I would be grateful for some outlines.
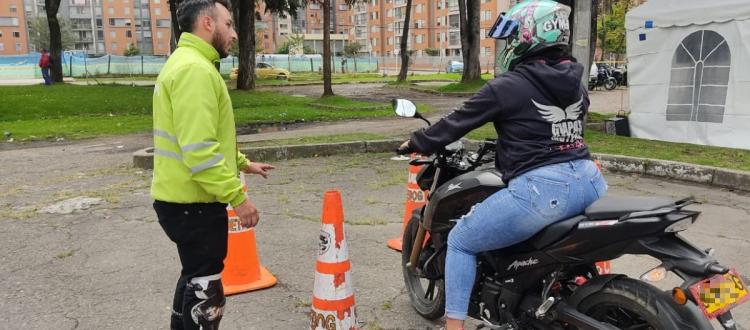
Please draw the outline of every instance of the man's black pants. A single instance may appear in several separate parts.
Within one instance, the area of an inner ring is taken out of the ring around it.
[[[202,325],[204,329],[211,328],[217,328],[224,305],[224,297],[220,281],[215,279],[223,270],[223,261],[227,253],[228,218],[225,204],[217,203],[204,203],[182,204],[155,201],[153,205],[161,226],[169,238],[176,244],[182,267],[181,275],[178,280],[174,296],[171,323],[171,329],[198,329]],[[218,314],[214,327],[209,324],[201,324],[206,320],[198,317],[198,323],[194,321],[196,313]],[[212,281],[195,281],[206,278]],[[202,310],[195,305],[204,306]],[[205,308],[212,308],[207,312]]]

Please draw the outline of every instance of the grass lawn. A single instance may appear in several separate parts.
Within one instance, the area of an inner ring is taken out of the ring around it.
[[[0,87],[0,93],[3,97],[0,106],[0,131],[11,132],[16,140],[41,140],[62,137],[69,139],[77,139],[108,135],[115,135],[150,131],[152,127],[152,112],[151,108],[153,87],[107,86],[82,86],[57,84],[52,87],[36,86],[18,86]],[[375,110],[356,109],[357,107],[377,105],[377,103],[355,101],[340,97],[322,99],[290,96],[271,92],[257,92],[229,91],[235,110],[235,118],[238,126],[264,122],[329,121],[358,118],[386,117],[393,116],[392,111],[386,102],[383,107]],[[321,102],[347,108],[340,110],[316,108],[310,104]],[[420,105],[420,111],[430,112],[431,108]]]
[[[598,153],[615,154],[636,157],[658,159],[741,170],[750,171],[750,150],[737,149],[650,140],[610,135],[588,129],[585,133],[585,141],[591,152]],[[487,124],[469,133],[466,137],[470,139],[482,140],[486,138],[496,138],[495,130],[491,124]],[[589,113],[596,116],[591,116],[592,120],[602,114]]]

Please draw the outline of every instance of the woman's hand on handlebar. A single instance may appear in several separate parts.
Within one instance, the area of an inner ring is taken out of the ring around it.
[[[410,140],[407,140],[401,144],[396,151],[396,153],[400,155],[404,155],[409,154],[413,152],[412,148],[409,146]]]

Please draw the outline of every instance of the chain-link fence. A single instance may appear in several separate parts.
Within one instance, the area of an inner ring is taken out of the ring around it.
[[[129,56],[107,55],[99,57],[89,57],[79,53],[65,52],[61,57],[64,77],[104,76],[109,75],[120,76],[157,75],[167,60],[167,56],[157,56],[143,55]],[[386,56],[376,57],[367,55],[355,57],[333,57],[331,65],[334,73],[344,73],[386,72],[392,74],[399,70],[401,59],[397,56]],[[40,56],[39,52],[26,55],[12,56],[0,56],[0,80],[26,79],[41,78],[41,72],[37,65]],[[282,68],[294,73],[305,72],[322,72],[322,56],[317,54],[292,56],[273,54],[256,56],[256,62],[269,64],[277,68]],[[411,57],[409,69],[413,71],[446,72],[461,72],[462,57],[430,56]],[[228,74],[239,64],[237,57],[230,56],[221,60],[220,70],[221,74]],[[480,64],[483,72],[492,72],[494,65],[494,56],[480,56]]]

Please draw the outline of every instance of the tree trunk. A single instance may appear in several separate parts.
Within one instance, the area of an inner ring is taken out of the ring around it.
[[[62,45],[62,38],[60,26],[56,15],[59,9],[60,0],[45,0],[45,5],[48,24],[49,29],[50,43],[49,51],[52,62],[50,69],[50,76],[53,82],[63,82],[63,75],[61,59]]]
[[[598,9],[597,0],[592,1],[591,11],[590,28],[591,30],[589,44],[590,45],[589,50],[589,56],[590,62],[595,62],[595,53],[597,46],[597,33]],[[590,68],[584,68],[584,72],[589,72],[587,71],[591,69]],[[572,27],[574,25],[569,25]]]
[[[330,9],[331,7],[330,0],[323,0],[322,4],[323,12],[323,51],[323,73],[324,87],[323,96],[330,96],[334,95],[332,88],[332,81],[331,64],[332,58],[331,49],[330,30],[331,14]]]
[[[407,50],[407,45],[409,34],[410,17],[411,15],[412,0],[406,0],[406,6],[405,19],[403,25],[403,30],[400,42],[400,49],[401,65],[397,81],[400,82],[405,82],[408,70],[410,58],[408,48]]]
[[[172,52],[177,48],[177,44],[182,31],[180,30],[177,17],[177,9],[179,5],[181,0],[169,0],[169,6],[171,17],[171,27],[170,48],[170,52]]]
[[[461,83],[468,83],[481,79],[481,65],[479,60],[480,42],[479,28],[480,14],[480,5],[479,0],[459,0],[459,12],[461,19],[461,30],[462,55],[464,62],[464,68]]]
[[[255,88],[255,73],[254,75],[255,62],[255,0],[240,0],[238,9],[239,17],[237,29],[239,42],[239,63],[237,83],[237,89],[242,90],[250,90]]]

